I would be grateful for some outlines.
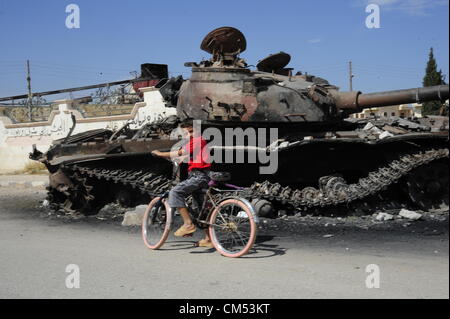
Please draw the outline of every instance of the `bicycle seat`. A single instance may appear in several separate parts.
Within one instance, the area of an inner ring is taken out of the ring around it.
[[[210,172],[210,177],[212,181],[219,182],[225,182],[231,180],[231,174],[227,172]]]

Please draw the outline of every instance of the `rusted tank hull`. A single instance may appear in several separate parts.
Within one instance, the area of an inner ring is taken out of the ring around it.
[[[214,170],[231,172],[234,183],[244,186],[267,182],[278,184],[292,189],[319,188],[321,179],[326,176],[339,176],[349,184],[353,183],[404,155],[414,154],[423,150],[446,148],[448,141],[448,132],[434,133],[412,132],[385,139],[372,139],[357,137],[362,132],[356,128],[355,124],[340,122],[324,127],[324,123],[303,123],[279,126],[280,138],[285,139],[289,144],[276,150],[277,168],[273,174],[265,175],[260,173],[260,168],[268,164],[259,162],[248,162],[248,151],[236,144],[234,158],[242,153],[245,160],[241,163],[213,163]],[[172,166],[169,162],[152,157],[149,153],[152,149],[168,149],[177,141],[157,138],[151,139],[116,141],[100,143],[87,142],[75,144],[57,145],[46,154],[45,161],[52,174],[50,178],[49,198],[56,208],[80,211],[86,214],[94,214],[106,204],[117,201],[124,205],[132,206],[146,203],[157,193],[171,189]],[[404,205],[416,205],[408,197],[408,177],[404,176],[399,182],[389,186],[390,200],[401,202]],[[222,131],[233,126],[219,125],[220,122],[205,122],[203,129],[210,127],[220,128]],[[448,181],[438,181],[438,190],[442,193],[448,185]],[[273,206],[282,207],[283,203],[274,199]],[[324,133],[324,129],[333,134],[334,138]],[[441,161],[436,161],[439,165],[449,168]]]

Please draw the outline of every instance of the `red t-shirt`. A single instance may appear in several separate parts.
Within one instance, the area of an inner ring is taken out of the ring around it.
[[[201,137],[192,137],[187,144],[182,147],[184,151],[189,154],[188,169],[189,172],[195,169],[207,169],[211,167],[211,163],[209,161],[209,149],[205,140]]]

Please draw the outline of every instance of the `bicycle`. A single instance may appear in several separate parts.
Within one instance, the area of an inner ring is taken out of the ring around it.
[[[189,206],[192,219],[195,225],[203,229],[208,228],[210,238],[214,248],[224,256],[234,258],[240,257],[248,253],[256,240],[258,219],[252,205],[246,199],[235,195],[225,196],[223,198],[216,196],[228,192],[239,193],[245,189],[235,185],[224,183],[232,178],[230,174],[221,172],[213,172],[210,176],[211,179],[206,190],[202,190],[202,203],[195,209]],[[169,191],[151,200],[144,214],[142,226],[142,235],[145,245],[152,250],[156,250],[162,247],[171,232],[174,219],[174,213],[167,203]]]

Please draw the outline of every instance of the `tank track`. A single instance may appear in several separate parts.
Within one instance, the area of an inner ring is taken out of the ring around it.
[[[248,190],[245,196],[253,199],[258,198],[262,198],[271,201],[275,200],[285,204],[289,204],[297,208],[307,208],[333,206],[363,199],[369,196],[378,193],[405,176],[414,169],[418,167],[439,159],[449,157],[449,151],[446,147],[441,149],[432,149],[427,151],[414,154],[407,154],[377,170],[369,173],[367,177],[359,179],[357,183],[348,185],[342,177],[338,176],[325,176],[319,179],[319,189],[312,187],[307,187],[301,190],[288,187],[283,187],[279,184],[266,181],[262,183],[254,183]]]
[[[64,169],[70,169],[73,173],[92,178],[95,178],[99,180],[110,181],[117,184],[119,183],[125,186],[130,186],[135,189],[139,190],[143,194],[147,194],[150,196],[157,196],[171,189],[173,181],[161,175],[156,174],[152,172],[141,170],[111,169],[93,168],[77,165],[72,166],[64,166]]]
[[[353,202],[378,193],[405,176],[414,169],[440,159],[449,157],[449,148],[441,148],[405,155],[383,167],[369,173],[367,177],[359,179],[357,183],[348,185],[344,179],[337,175],[323,177],[319,179],[319,188],[309,187],[301,189],[294,189],[266,181],[261,183],[255,183],[243,192],[239,192],[239,196],[244,197],[250,200],[257,199],[264,199],[290,205],[297,209],[307,209],[315,207],[324,207]],[[110,169],[94,168],[77,164],[75,165],[63,165],[63,170],[70,172],[70,176],[74,177],[78,181],[83,181],[83,185],[86,184],[86,178],[94,178],[100,181],[119,183],[125,186],[130,186],[151,197],[157,196],[170,190],[173,186],[173,181],[167,177],[143,170]],[[96,198],[90,193],[91,187],[87,186],[85,198],[93,202]],[[226,193],[219,195],[223,197],[237,194],[230,190],[230,194]]]

